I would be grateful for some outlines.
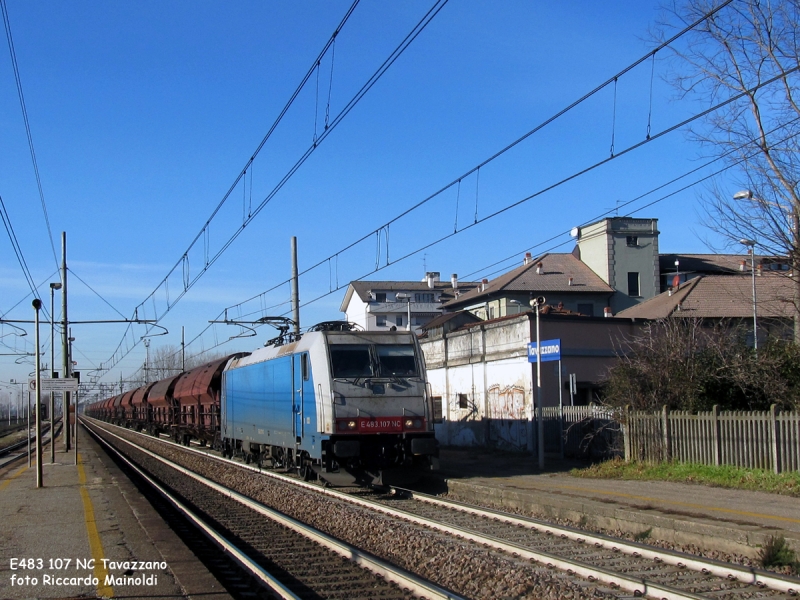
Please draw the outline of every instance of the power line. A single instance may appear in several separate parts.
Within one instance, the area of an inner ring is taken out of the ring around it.
[[[32,135],[19,72],[5,0],[0,0],[0,9],[2,10],[3,18],[10,55],[23,119],[33,167],[42,209],[55,264],[58,268],[58,260],[52,234],[39,171],[35,153]]]
[[[213,256],[208,257],[207,248],[203,265],[196,276],[191,277],[189,261],[189,252],[202,236],[205,240],[210,222],[222,206],[224,199],[219,205],[181,258],[148,297],[135,308],[146,309],[146,304],[152,301],[156,322],[163,318],[219,258],[292,177],[327,137],[343,120],[427,26],[446,4],[448,0],[436,0],[434,4],[349,101],[285,174],[256,208],[242,223]],[[132,348],[121,351],[127,335],[133,336],[130,324],[120,343],[109,360],[105,364],[105,369],[110,369],[129,353]],[[183,276],[182,287],[171,302],[169,298],[169,278],[180,269]],[[226,199],[242,178],[271,133],[277,125],[277,120],[271,129],[227,193]],[[166,309],[159,315],[155,297],[159,290],[164,291],[166,298]],[[326,50],[338,34],[346,19],[345,18],[326,44]],[[280,115],[280,120],[299,92],[298,88]],[[316,66],[316,61],[314,67],[307,73],[299,87],[304,86]],[[139,343],[134,340],[132,347]],[[324,55],[325,49],[319,56]]]

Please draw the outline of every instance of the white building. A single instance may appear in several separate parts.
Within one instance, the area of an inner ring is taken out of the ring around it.
[[[345,313],[347,321],[355,323],[367,330],[388,330],[392,328],[417,330],[442,313],[442,304],[453,299],[477,286],[476,282],[460,283],[454,273],[449,282],[441,282],[439,272],[429,272],[422,281],[354,281],[350,283],[340,307],[341,311]]]

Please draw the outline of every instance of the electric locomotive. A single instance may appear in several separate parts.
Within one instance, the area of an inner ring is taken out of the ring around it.
[[[308,479],[319,478],[336,485],[402,483],[426,470],[438,468],[438,445],[434,435],[432,408],[425,375],[424,361],[415,335],[410,332],[357,331],[347,323],[334,322],[319,325],[291,343],[262,348],[249,355],[231,360],[223,373],[220,438],[225,455],[242,453],[246,461],[255,460],[278,468],[297,469]]]

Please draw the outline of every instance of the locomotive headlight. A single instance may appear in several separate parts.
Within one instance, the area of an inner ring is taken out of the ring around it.
[[[411,419],[406,419],[405,422],[405,427],[410,429],[411,427],[412,429],[414,425],[414,421]]]
[[[356,429],[357,425],[356,421],[352,420],[347,422],[347,427],[350,429]]]

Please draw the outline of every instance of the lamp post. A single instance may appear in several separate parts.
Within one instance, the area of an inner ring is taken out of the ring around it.
[[[748,247],[748,250],[751,255],[752,290],[753,322],[754,348],[755,355],[757,359],[758,353],[757,319],[757,302],[755,276],[755,247],[757,242],[755,240],[745,239],[741,239],[740,243]]]
[[[144,367],[144,372],[145,386],[149,381],[148,373],[149,365],[149,350],[150,340],[151,339],[147,338],[142,339],[146,349],[146,355]]]
[[[407,330],[411,332],[411,311],[410,307],[411,299],[411,295],[402,292],[395,295],[396,299],[405,300],[407,301]]]
[[[41,428],[41,369],[39,333],[39,314],[42,304],[41,300],[37,298],[32,301],[32,305],[35,311],[35,344],[36,348],[35,373],[36,390],[35,391],[35,419],[36,441],[36,488],[42,488],[42,451]]]
[[[536,416],[537,420],[537,448],[539,469],[543,471],[544,465],[544,430],[542,416],[541,377],[541,343],[540,336],[539,315],[540,307],[545,304],[545,297],[539,297],[531,298],[530,303],[535,312],[537,357],[536,365],[537,375]]]
[[[50,329],[51,361],[50,359],[51,371],[50,376],[55,377],[54,346],[54,291],[61,289],[62,285],[60,282],[49,283],[50,291]],[[49,409],[50,417],[50,433],[51,441],[50,448],[51,464],[55,462],[55,439],[54,435],[55,431],[54,426],[55,398],[55,394],[51,390],[50,395]]]

